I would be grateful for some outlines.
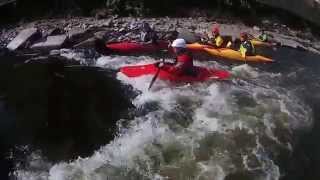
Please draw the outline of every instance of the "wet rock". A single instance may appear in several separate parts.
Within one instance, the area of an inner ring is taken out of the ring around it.
[[[253,30],[258,31],[260,31],[260,28],[258,26],[254,26],[253,29]]]
[[[120,28],[119,31],[120,32],[122,33],[125,32],[126,29],[123,27],[124,28]]]
[[[86,33],[86,30],[82,28],[74,28],[68,31],[68,38],[71,40],[79,38],[81,36]]]
[[[103,26],[107,27],[111,27],[113,24],[113,23],[112,19],[110,19],[106,20],[103,24]]]
[[[186,40],[188,43],[192,43],[200,41],[200,38],[193,33],[186,29],[178,29],[178,34],[179,32],[178,38],[182,38]]]
[[[25,29],[20,32],[7,46],[8,49],[12,51],[13,51],[17,49],[27,43],[27,41],[34,41],[36,40],[39,33],[38,29],[34,28],[28,28],[30,29]]]
[[[55,36],[48,36],[46,40],[47,41],[37,43],[31,46],[32,49],[44,49],[49,50],[58,48],[62,47],[62,46],[65,42],[67,40],[67,36],[65,35],[59,35]]]
[[[95,38],[90,38],[77,44],[72,47],[76,48],[91,48],[95,46],[95,43],[97,39]]]
[[[102,19],[108,17],[109,13],[107,9],[101,9],[97,10],[97,12],[95,14],[95,18],[98,19]]]
[[[52,28],[54,29],[50,29],[48,32],[48,36],[52,36],[62,34],[65,32],[61,29],[59,28]]]
[[[284,9],[294,13],[295,14],[308,20],[318,25],[320,25],[320,7],[318,2],[313,0],[280,0],[282,1],[276,0],[259,0],[257,1],[270,6],[271,6]]]
[[[314,45],[315,48],[320,50],[320,43],[319,42]]]
[[[43,32],[42,35],[42,37],[53,36],[63,34],[64,32],[62,29],[58,28],[52,28],[48,30]]]
[[[17,139],[21,142],[34,145],[43,151],[44,156],[54,161],[60,161],[67,158],[87,157],[91,154],[103,144],[113,139],[117,120],[122,119],[128,108],[132,107],[130,100],[127,96],[130,92],[115,78],[115,73],[94,67],[79,66],[79,62],[59,57],[48,57],[15,67],[13,72],[10,73],[12,80],[8,82],[8,96],[10,107],[17,109],[16,131]],[[85,149],[80,148],[82,145]]]
[[[262,24],[266,25],[270,25],[272,23],[268,20],[264,20],[263,19]]]
[[[108,38],[108,32],[106,31],[99,31],[95,33],[94,34],[94,38],[96,39],[105,40],[105,42]]]

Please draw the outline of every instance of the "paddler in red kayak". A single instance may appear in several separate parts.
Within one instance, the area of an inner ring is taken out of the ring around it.
[[[253,45],[249,39],[248,38],[248,34],[244,32],[241,32],[240,35],[240,39],[241,43],[240,48],[239,50],[242,56],[243,57],[245,58],[247,56],[251,56],[255,54],[255,49]]]
[[[167,64],[166,62],[166,65],[171,65],[168,67],[166,67],[167,71],[168,71],[175,74],[176,75],[189,75],[193,76],[196,73],[193,66],[193,57],[191,53],[187,49],[186,41],[183,39],[177,39],[173,41],[171,45],[173,49],[173,51],[176,55],[177,56],[175,62],[173,63]],[[161,62],[159,65],[160,69],[163,65],[164,66]]]
[[[145,43],[148,43],[159,44],[157,43],[158,37],[156,33],[150,26],[147,22],[143,22],[142,26],[141,27],[141,32],[140,37],[141,41]]]
[[[226,45],[224,41],[224,40],[220,34],[220,31],[218,25],[213,25],[212,28],[211,32],[212,37],[209,41],[208,44],[216,48],[220,48],[225,47],[229,48],[231,45],[232,44],[230,40]]]

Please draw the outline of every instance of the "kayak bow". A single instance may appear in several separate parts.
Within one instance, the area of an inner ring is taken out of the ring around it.
[[[106,48],[107,48],[115,52],[122,53],[151,53],[159,51],[168,49],[168,42],[164,41],[159,41],[158,44],[151,44],[153,43],[147,44],[135,42],[124,42],[112,43],[106,44]]]

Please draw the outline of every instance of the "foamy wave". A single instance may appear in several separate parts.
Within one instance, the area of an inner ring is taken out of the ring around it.
[[[293,95],[278,88],[268,89],[248,84],[241,87],[231,84],[213,82],[197,83],[188,85],[170,86],[168,82],[159,80],[151,91],[146,90],[153,76],[148,76],[130,79],[118,73],[118,79],[124,83],[132,85],[140,93],[133,102],[136,107],[142,108],[150,102],[156,103],[158,107],[148,112],[143,116],[137,117],[130,122],[129,126],[125,129],[111,142],[95,152],[91,157],[81,158],[71,162],[64,162],[56,164],[45,170],[35,173],[26,169],[16,171],[16,178],[23,179],[75,180],[82,179],[90,180],[107,179],[202,179],[215,179],[222,180],[230,174],[238,172],[248,172],[253,179],[270,180],[279,179],[280,175],[279,167],[274,162],[274,157],[269,155],[269,147],[274,149],[285,147],[290,143],[290,139],[283,138],[279,132],[291,133],[299,122],[309,123],[313,120],[310,116],[310,110]],[[99,66],[117,68],[125,64],[133,63],[131,58],[121,57],[103,57],[97,61]],[[241,76],[259,78],[261,74],[245,65],[232,70],[243,72]],[[151,63],[149,58],[137,58],[134,63]]]

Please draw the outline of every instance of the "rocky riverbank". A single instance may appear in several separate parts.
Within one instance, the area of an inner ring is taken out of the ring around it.
[[[136,40],[139,36],[139,26],[142,21],[148,21],[158,31],[159,35],[162,39],[168,39],[171,32],[177,30],[184,38],[197,39],[209,31],[212,23],[219,23],[222,34],[230,36],[235,40],[238,36],[239,32],[245,31],[255,36],[259,35],[263,28],[273,41],[282,46],[286,46],[319,53],[320,49],[319,37],[311,33],[311,28],[301,29],[293,29],[286,25],[274,20],[266,19],[261,22],[257,25],[249,26],[244,24],[241,20],[235,19],[212,19],[203,17],[191,18],[170,18],[166,17],[160,18],[140,18],[111,16],[113,17],[102,19],[78,17],[72,17],[60,19],[46,19],[23,23],[21,23],[2,29],[0,36],[0,47],[4,48],[6,47],[12,51],[23,50],[41,52],[64,48],[93,48],[97,39],[109,42],[131,40]]]

